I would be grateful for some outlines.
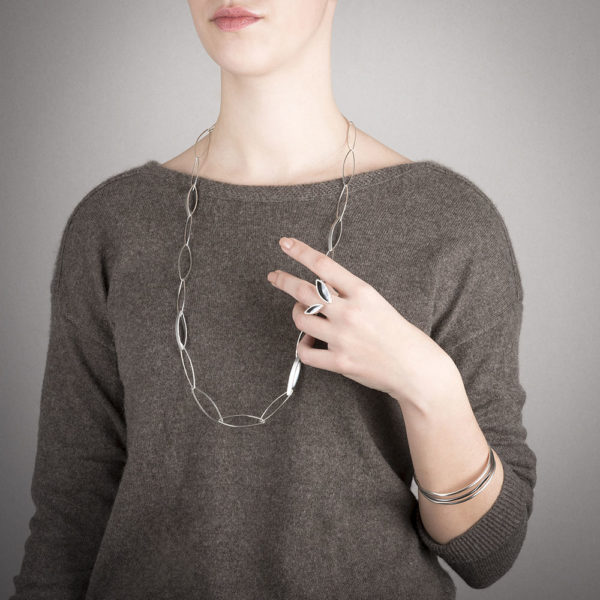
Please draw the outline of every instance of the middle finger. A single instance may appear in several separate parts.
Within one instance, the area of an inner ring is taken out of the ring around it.
[[[285,292],[307,307],[318,303],[324,306],[318,311],[327,316],[332,314],[332,305],[346,302],[346,299],[339,296],[338,292],[329,285],[327,286],[333,296],[335,296],[335,301],[331,303],[327,303],[321,298],[317,292],[315,284],[304,280],[281,270],[276,270],[269,274],[269,279],[274,286]]]

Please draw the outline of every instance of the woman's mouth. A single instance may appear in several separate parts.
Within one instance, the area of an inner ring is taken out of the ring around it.
[[[224,31],[236,31],[246,27],[254,23],[263,17],[243,7],[239,6],[223,6],[215,12],[212,19],[219,28]]]
[[[236,31],[244,28],[260,20],[260,17],[244,16],[237,17],[218,17],[213,20],[216,25],[223,31]]]

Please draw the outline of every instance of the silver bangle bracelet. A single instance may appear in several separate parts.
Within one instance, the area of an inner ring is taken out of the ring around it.
[[[439,493],[435,492],[422,488],[419,483],[417,479],[416,475],[414,475],[415,482],[419,488],[423,493],[438,497],[443,497],[452,496],[467,490],[467,489],[476,485],[487,473],[490,468],[493,458],[492,448],[488,446],[489,449],[488,460],[483,472],[475,481],[461,489],[452,492],[444,493]]]
[[[489,455],[487,464],[483,472],[475,481],[461,489],[452,492],[444,493],[438,493],[427,490],[421,487],[415,474],[414,476],[415,482],[421,494],[434,503],[447,504],[458,504],[466,501],[478,495],[489,483],[495,471],[496,463],[491,447],[489,447]],[[447,498],[450,496],[454,496],[469,489],[474,488],[461,496]]]

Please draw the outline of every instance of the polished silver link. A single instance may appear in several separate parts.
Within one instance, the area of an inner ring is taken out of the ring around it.
[[[184,312],[186,293],[186,281],[192,271],[192,252],[190,244],[193,216],[198,206],[198,190],[197,186],[199,165],[198,143],[207,133],[209,136],[207,154],[210,147],[210,133],[215,128],[214,124],[199,135],[194,146],[194,162],[192,170],[190,188],[187,194],[185,205],[187,215],[184,231],[184,242],[178,254],[177,268],[180,281],[177,293],[177,313],[175,325],[175,335],[185,376],[188,381],[195,402],[206,416],[217,423],[233,427],[247,427],[263,424],[284,405],[293,393],[299,378],[302,364],[298,355],[298,345],[305,332],[300,331],[295,348],[295,357],[288,376],[286,391],[269,403],[261,415],[241,414],[223,415],[214,400],[204,391],[196,387],[196,379],[192,360],[187,350],[188,332],[187,323]],[[348,201],[348,185],[355,173],[355,163],[354,148],[356,141],[356,129],[353,122],[346,119],[348,125],[346,140],[349,149],[345,156],[342,167],[342,177],[343,187],[336,206],[336,218],[329,231],[327,256],[333,257],[333,252],[341,237],[342,229],[342,220]],[[315,288],[318,295],[325,303],[331,303],[333,297],[325,282],[317,278],[315,282]],[[317,314],[324,305],[318,302],[305,310],[305,314]],[[349,155],[352,155],[352,172],[347,181],[345,167]],[[350,126],[354,126],[354,140],[350,146],[349,139]],[[334,230],[339,223],[339,233],[333,244]],[[344,195],[345,199],[342,206],[340,202]]]
[[[353,125],[354,137],[351,145],[349,141],[349,136],[350,126],[347,130],[346,143],[349,149],[344,158],[342,166],[342,180],[343,186],[338,199],[336,210],[336,219],[330,229],[328,237],[328,249],[325,254],[333,259],[334,250],[340,240],[342,232],[342,218],[346,209],[348,198],[348,185],[352,179],[355,173],[355,154],[354,150],[356,142],[356,128],[351,120],[348,124]],[[352,172],[346,181],[346,162],[350,154],[352,157]],[[339,222],[339,234],[334,244],[333,240],[334,231]],[[345,198],[342,209],[340,213],[340,201],[345,194]]]

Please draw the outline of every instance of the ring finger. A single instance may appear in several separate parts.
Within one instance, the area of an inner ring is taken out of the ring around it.
[[[294,306],[292,312],[292,318],[298,330],[303,331],[308,335],[327,343],[331,342],[333,324],[326,318],[321,317],[316,314],[305,314],[306,305],[298,302]]]

